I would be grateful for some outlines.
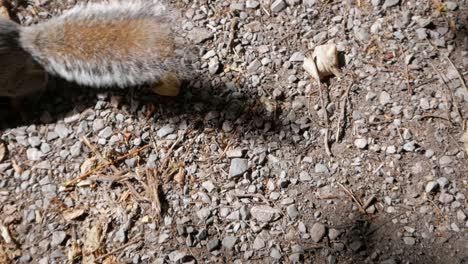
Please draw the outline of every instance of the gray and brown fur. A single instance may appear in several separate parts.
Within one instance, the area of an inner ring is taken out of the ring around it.
[[[182,77],[187,74],[187,68],[184,62],[185,43],[178,35],[175,29],[174,13],[166,8],[163,4],[155,0],[125,0],[106,3],[79,5],[67,11],[62,15],[49,21],[28,27],[16,27],[10,24],[3,27],[11,27],[11,36],[7,35],[8,29],[0,33],[0,55],[2,49],[18,52],[20,56],[17,60],[26,58],[21,57],[24,53],[31,54],[32,58],[48,72],[79,84],[96,87],[125,87],[153,83],[157,83],[164,74],[168,72],[176,73]],[[0,60],[4,60],[3,55]]]

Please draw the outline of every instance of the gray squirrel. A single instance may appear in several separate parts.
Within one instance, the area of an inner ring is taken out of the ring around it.
[[[156,84],[167,81],[174,85],[180,85],[179,80],[188,76],[189,65],[186,59],[188,43],[180,34],[176,21],[176,13],[158,0],[116,0],[106,3],[81,4],[48,21],[27,27],[21,26],[9,20],[0,18],[0,96],[16,97],[29,95],[45,84],[49,74],[58,76],[72,82],[91,87],[127,87],[148,84]]]

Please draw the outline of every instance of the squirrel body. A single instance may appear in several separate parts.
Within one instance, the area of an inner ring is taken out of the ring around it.
[[[27,75],[34,76],[39,80],[44,74],[43,68],[47,73],[59,76],[67,80],[83,85],[94,87],[126,87],[145,84],[153,84],[161,82],[165,75],[169,74],[183,77],[187,72],[187,66],[185,62],[186,44],[177,32],[174,13],[159,1],[155,0],[131,0],[123,1],[119,0],[108,3],[99,3],[79,5],[65,12],[60,16],[38,24],[27,27],[22,27],[8,20],[0,20],[0,79],[3,84],[9,76],[27,68]],[[7,96],[21,95],[30,91],[25,88],[11,87],[7,89],[0,87],[0,95]],[[9,60],[19,69],[8,69]]]

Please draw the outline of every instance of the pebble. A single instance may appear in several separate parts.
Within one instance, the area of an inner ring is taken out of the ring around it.
[[[206,181],[202,183],[202,187],[210,193],[216,188],[212,181]]]
[[[286,7],[286,3],[282,0],[278,0],[274,1],[271,5],[271,11],[275,13],[277,13],[281,11]]]
[[[27,149],[26,153],[28,160],[34,161],[38,161],[41,160],[44,155],[42,152],[35,148],[31,148]]]
[[[159,138],[163,138],[172,133],[176,130],[175,129],[172,125],[168,125],[164,126],[157,131],[157,135]]]
[[[379,97],[379,101],[382,106],[384,106],[390,103],[391,101],[391,99],[390,94],[385,91],[384,91],[382,92],[381,92]]]
[[[441,166],[447,166],[451,164],[452,162],[452,158],[449,156],[442,156],[439,160],[440,167]]]
[[[439,197],[439,201],[444,204],[448,204],[452,202],[453,200],[454,202],[454,198],[453,195],[452,195],[448,193],[441,193]]]
[[[205,221],[211,216],[211,210],[207,208],[203,208],[203,209],[197,211],[196,213],[200,220]]]
[[[299,213],[296,206],[294,205],[289,205],[287,208],[287,213],[290,219],[292,220],[296,219],[299,214]]]
[[[229,171],[229,177],[230,179],[241,176],[249,169],[248,162],[248,160],[247,159],[235,158],[233,159],[232,159]]]
[[[324,225],[320,223],[315,223],[312,227],[310,231],[311,239],[316,243],[317,243],[324,237],[326,233],[326,229]]]
[[[289,60],[289,61],[294,62],[303,62],[304,60],[304,54],[301,52],[296,52],[294,53],[293,53]]]
[[[399,4],[400,0],[385,0],[384,5],[383,3],[383,8],[386,9],[390,7],[393,7]]]
[[[406,245],[414,245],[416,241],[415,240],[413,237],[404,237],[403,240]]]
[[[282,256],[279,250],[275,247],[273,247],[270,252],[270,257],[271,257],[278,260],[281,259]]]
[[[313,180],[312,179],[312,178],[309,173],[305,171],[301,171],[299,175],[299,179],[301,182],[305,182]]]
[[[416,149],[415,142],[416,141],[411,141],[409,142],[408,142],[403,145],[403,149],[408,152],[412,152]]]
[[[448,10],[453,11],[455,11],[458,7],[458,3],[457,3],[454,1],[445,1],[444,3]]]
[[[333,229],[329,229],[328,236],[330,240],[336,240],[334,239],[338,238],[341,233],[339,230]]]
[[[255,9],[259,7],[260,3],[258,1],[252,0],[247,0],[246,3],[246,8],[251,9]]]
[[[252,217],[261,222],[266,223],[276,220],[280,217],[281,213],[279,210],[266,205],[262,205],[258,206],[253,206],[250,212],[252,216]]]
[[[228,250],[232,250],[234,247],[237,241],[237,238],[233,236],[228,236],[224,238],[223,238],[222,242],[222,246]]]
[[[64,124],[57,124],[55,127],[54,131],[61,139],[65,138],[69,135],[70,131]]]
[[[253,245],[252,243],[252,248],[255,250],[259,250],[265,247],[266,245],[264,240],[258,235],[254,240]]]
[[[428,193],[432,193],[436,192],[439,188],[439,186],[438,182],[434,181],[431,181],[426,184],[425,191]]]
[[[218,239],[212,239],[214,240],[210,240],[207,244],[207,247],[208,251],[212,252],[213,251],[218,250],[221,245],[221,241]]]
[[[442,189],[447,188],[449,184],[449,180],[447,178],[443,177],[440,178],[439,179],[438,177],[437,182]]]
[[[55,231],[57,232],[53,232],[51,241],[51,245],[52,247],[56,247],[64,242],[64,241],[67,236],[66,232],[62,231]]]
[[[368,143],[366,138],[357,138],[359,139],[355,139],[354,144],[357,148],[361,149],[365,149],[367,147]]]

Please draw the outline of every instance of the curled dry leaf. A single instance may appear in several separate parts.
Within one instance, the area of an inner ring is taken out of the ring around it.
[[[179,94],[181,86],[181,82],[180,81],[176,75],[172,73],[168,73],[161,77],[161,81],[157,83],[152,86],[151,89],[153,92],[159,95],[166,96],[176,96]]]
[[[183,167],[180,167],[177,174],[175,175],[174,179],[181,189],[182,188],[183,188],[185,184],[185,171]]]
[[[113,256],[108,256],[103,262],[103,264],[117,264],[119,263],[116,257],[112,255]]]
[[[317,46],[312,54],[312,56],[308,56],[304,58],[303,68],[316,80],[319,82],[324,78],[333,75],[340,77],[341,73],[339,69],[339,61],[338,52],[335,44],[327,44],[318,46]]]
[[[82,216],[85,212],[85,210],[83,209],[68,209],[64,211],[63,210],[62,214],[65,220],[70,221],[78,218]]]

